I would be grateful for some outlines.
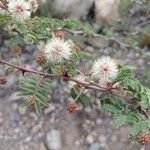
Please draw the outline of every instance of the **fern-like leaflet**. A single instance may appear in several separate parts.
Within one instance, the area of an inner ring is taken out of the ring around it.
[[[48,105],[48,101],[50,100],[51,89],[52,83],[50,79],[46,79],[41,77],[37,77],[38,76],[34,77],[25,77],[21,78],[19,86],[21,90],[20,91],[18,94],[18,96],[28,97],[28,101],[27,99],[22,105],[31,106],[29,105],[34,105],[35,109],[37,114],[40,115],[42,111],[43,107],[47,106]]]

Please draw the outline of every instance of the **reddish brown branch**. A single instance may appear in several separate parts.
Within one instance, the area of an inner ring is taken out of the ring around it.
[[[64,79],[68,81],[72,81],[76,83],[81,85],[87,89],[90,89],[103,92],[108,92],[107,89],[108,88],[99,87],[95,85],[91,85],[91,84],[86,82],[80,81],[71,77],[67,77],[61,74],[47,74],[42,72],[29,69],[27,69],[27,68],[23,66],[19,66],[8,62],[4,60],[0,60],[0,64],[8,65],[8,66],[18,69],[24,73],[28,72],[34,74],[43,76],[43,78],[60,78]],[[120,91],[116,89],[111,89],[113,90],[109,91],[109,93],[113,94],[122,98],[127,101],[127,97],[126,99],[125,95],[122,95],[122,91],[121,93]]]
[[[77,80],[71,77],[67,77],[61,74],[47,74],[42,72],[29,69],[28,69],[24,67],[13,64],[8,62],[4,60],[0,60],[0,64],[8,65],[9,66],[20,70],[25,73],[26,72],[28,72],[34,74],[40,75],[44,77],[45,78],[49,77],[54,78],[62,78],[66,80],[75,82],[82,85],[83,86],[89,89],[93,89],[93,87],[96,91],[97,90],[105,91],[105,87],[104,89],[102,88],[95,87],[88,84],[88,83]]]

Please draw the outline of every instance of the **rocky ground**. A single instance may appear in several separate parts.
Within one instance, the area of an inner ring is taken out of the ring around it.
[[[28,109],[19,107],[21,100],[16,96],[17,82],[18,75],[17,74],[10,78],[6,86],[0,86],[0,91],[0,150],[78,150],[135,150],[142,150],[142,147],[136,143],[132,143],[128,141],[128,135],[129,127],[125,126],[119,129],[115,129],[110,114],[105,114],[99,110],[98,105],[95,105],[99,102],[94,97],[90,99],[92,103],[90,107],[80,110],[74,114],[69,114],[65,108],[68,97],[68,93],[65,87],[62,88],[60,80],[56,82],[57,87],[53,92],[53,96],[49,105],[47,109],[45,110],[43,115],[39,118],[32,109]],[[135,72],[141,80],[142,78],[142,74],[146,68],[150,67],[150,60],[149,60],[142,56],[136,51],[130,50],[120,51],[122,50],[113,51],[113,52],[105,48],[105,44],[102,48],[102,44],[98,39],[96,48],[93,48],[93,44],[92,39],[88,45],[88,46],[82,43],[79,44],[83,49],[98,56],[105,55],[110,55],[114,57],[119,60],[123,63],[130,65],[134,65],[138,68]],[[34,51],[34,47],[26,46],[24,52],[21,59],[25,62],[30,62]],[[9,50],[1,45],[0,50],[6,59],[12,58],[12,54],[8,55]],[[85,61],[81,62],[84,66],[84,71],[88,68],[90,64]],[[149,150],[150,146],[145,148]]]

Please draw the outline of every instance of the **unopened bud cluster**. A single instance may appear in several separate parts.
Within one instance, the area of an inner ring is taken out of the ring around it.
[[[64,32],[62,31],[55,31],[54,34],[55,37],[58,38],[63,39],[64,37]]]
[[[6,84],[7,81],[5,76],[0,75],[0,84],[2,85]]]
[[[45,54],[44,53],[41,53],[37,54],[37,55],[35,59],[36,63],[41,66],[45,65],[47,61],[47,58]]]
[[[150,135],[143,132],[139,133],[139,135],[137,136],[137,140],[139,144],[144,145],[149,144],[150,142]]]
[[[72,113],[77,111],[78,109],[78,104],[75,102],[71,102],[67,105],[67,109],[69,113]]]

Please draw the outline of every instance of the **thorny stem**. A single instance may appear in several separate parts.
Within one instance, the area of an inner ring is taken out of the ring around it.
[[[8,65],[8,66],[18,69],[24,73],[26,73],[26,72],[38,75],[43,76],[43,78],[60,78],[64,79],[68,81],[72,81],[80,85],[81,85],[87,89],[91,89],[97,91],[104,92],[108,92],[107,89],[108,88],[99,87],[86,82],[80,81],[71,77],[67,77],[62,74],[50,74],[44,73],[40,71],[37,71],[25,68],[25,67],[20,66],[10,63],[9,62],[4,60],[0,60],[0,64]],[[120,91],[116,89],[111,89],[113,90],[109,91],[109,93],[120,97],[124,99],[125,101],[129,101],[128,100],[127,96]]]
[[[93,81],[89,83],[91,83],[91,84],[100,88],[104,88],[102,87]]]

